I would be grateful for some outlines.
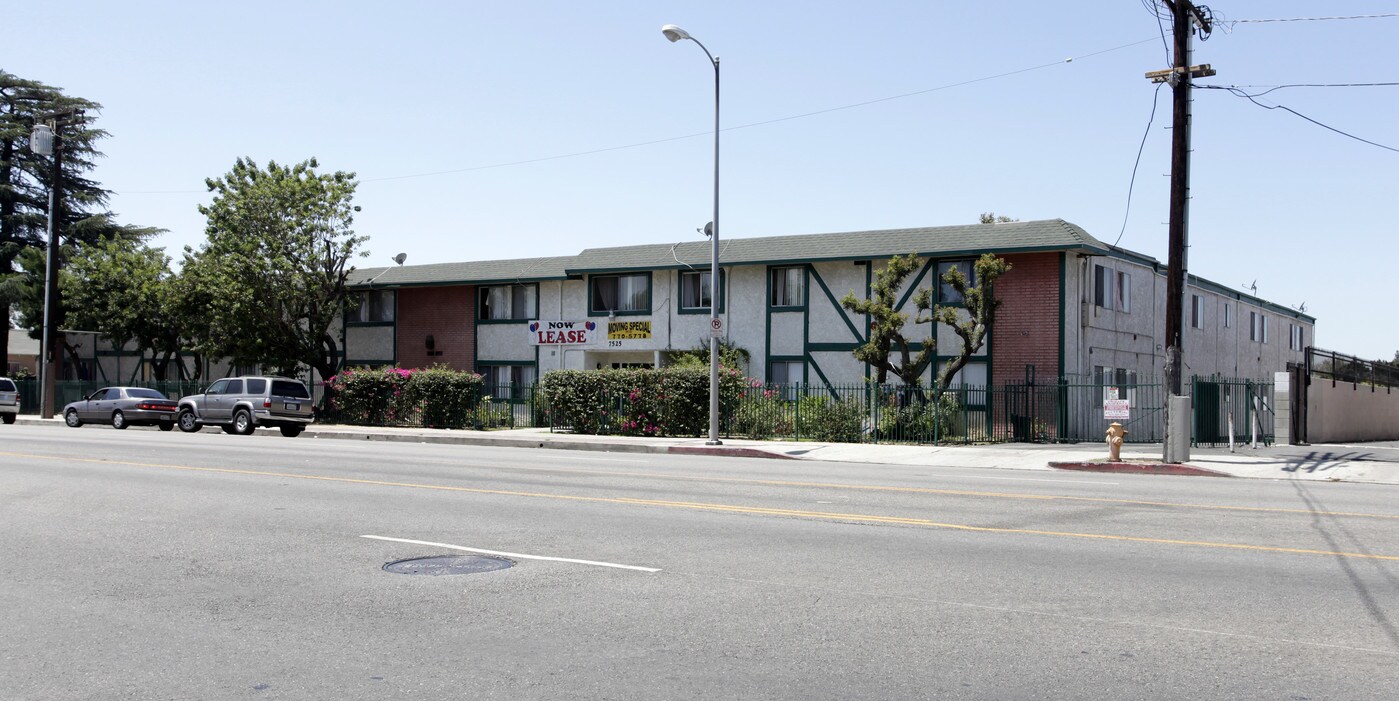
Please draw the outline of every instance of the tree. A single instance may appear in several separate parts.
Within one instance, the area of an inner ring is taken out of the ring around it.
[[[144,357],[149,350],[155,379],[166,380],[169,362],[180,355],[182,326],[175,294],[177,280],[168,267],[170,260],[161,248],[151,248],[137,241],[116,238],[87,246],[72,258],[60,283],[69,306],[68,319],[72,326],[102,333],[118,348],[133,340]],[[184,380],[184,367],[179,364],[179,376]]]
[[[896,309],[898,294],[908,276],[922,266],[922,261],[916,254],[894,256],[885,267],[875,273],[870,299],[859,300],[850,292],[841,301],[842,306],[851,311],[870,316],[870,338],[854,350],[855,357],[877,369],[877,383],[883,384],[891,371],[905,384],[917,387],[937,348],[935,337],[930,333],[915,352],[912,343],[903,335],[910,316]],[[992,253],[985,253],[973,264],[975,285],[970,282],[957,266],[951,266],[941,279],[953,288],[963,300],[963,306],[934,305],[932,301],[933,286],[917,289],[912,299],[915,311],[914,324],[936,322],[949,326],[962,342],[959,352],[937,375],[935,385],[941,392],[983,346],[994,323],[996,311],[1002,302],[994,296],[994,282],[1011,269],[1010,263]],[[899,361],[896,365],[890,358],[896,345],[899,352]]]
[[[207,241],[196,251],[186,248],[182,275],[188,276],[187,293],[207,301],[202,323],[189,333],[197,350],[241,364],[255,364],[288,375],[310,367],[326,379],[335,373],[340,349],[331,329],[352,297],[345,284],[352,270],[350,259],[367,255],[359,249],[368,237],[355,235],[351,227],[358,207],[351,203],[357,184],[354,173],[321,174],[314,158],[289,167],[270,161],[265,169],[250,159],[239,159],[232,170],[217,179],[205,180],[214,200],[199,211],[207,217]]]
[[[0,337],[0,355],[7,354],[12,305],[26,298],[42,298],[45,275],[42,263],[37,269],[28,263],[18,272],[15,267],[26,250],[42,248],[46,244],[48,199],[52,176],[52,157],[31,153],[28,140],[36,121],[48,113],[75,108],[94,113],[102,107],[97,103],[63,94],[61,89],[0,71],[0,314],[4,327]],[[62,128],[63,150],[60,178],[62,198],[57,226],[61,242],[78,246],[112,237],[143,238],[160,232],[156,229],[117,225],[113,214],[106,210],[109,193],[87,177],[100,153],[95,145],[109,134],[91,126],[90,121]],[[20,313],[35,339],[43,316]],[[61,320],[63,307],[61,293],[55,303]],[[60,247],[60,258],[75,249],[71,246]]]
[[[869,339],[854,350],[855,358],[875,368],[877,372],[876,383],[884,384],[890,371],[908,385],[919,385],[924,371],[932,360],[936,347],[936,341],[931,335],[921,341],[921,348],[915,353],[910,342],[903,333],[909,319],[909,314],[896,310],[898,294],[908,276],[921,267],[922,261],[915,253],[905,256],[895,255],[886,266],[875,273],[871,289],[871,298],[858,300],[851,291],[840,301],[843,308],[870,317]],[[931,322],[932,318],[922,315],[931,309],[931,288],[922,288],[914,295],[913,302],[916,310],[915,323],[920,324]],[[899,351],[899,364],[893,363],[890,359],[895,344]]]
[[[1002,302],[994,296],[994,283],[1012,268],[1008,262],[991,253],[985,253],[973,264],[976,285],[971,285],[959,268],[953,265],[942,278],[962,297],[964,304],[963,308],[949,307],[938,307],[933,316],[937,321],[950,327],[962,342],[959,354],[945,365],[937,379],[937,387],[944,388],[964,368],[972,356],[983,347],[988,334],[994,325],[995,315]]]
[[[997,215],[993,212],[985,212],[980,215],[980,223],[983,224],[1010,223],[1020,221],[1017,219],[1002,215]]]

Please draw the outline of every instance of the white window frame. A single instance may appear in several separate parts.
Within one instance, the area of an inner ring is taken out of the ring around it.
[[[1120,270],[1116,272],[1116,300],[1118,310],[1124,313],[1131,313],[1131,278],[1129,273]]]
[[[1203,329],[1205,322],[1204,298],[1200,295],[1192,294],[1191,315],[1191,327],[1197,329]]]
[[[1113,281],[1112,269],[1106,266],[1094,264],[1094,305],[1103,309],[1112,309],[1113,289]]]

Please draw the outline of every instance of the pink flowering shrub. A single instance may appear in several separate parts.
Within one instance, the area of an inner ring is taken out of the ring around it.
[[[440,366],[423,369],[383,368],[349,368],[327,380],[328,405],[332,419],[344,423],[368,425],[392,425],[463,428],[473,424],[473,419],[483,400],[483,381],[481,376]]]

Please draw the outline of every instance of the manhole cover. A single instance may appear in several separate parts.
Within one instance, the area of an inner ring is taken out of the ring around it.
[[[470,574],[494,571],[512,567],[514,562],[501,558],[478,556],[436,556],[401,560],[385,564],[383,569],[391,573],[434,576]]]

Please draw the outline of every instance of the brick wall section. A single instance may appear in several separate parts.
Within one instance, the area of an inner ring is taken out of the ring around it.
[[[396,355],[399,366],[406,368],[425,367],[443,363],[457,370],[474,371],[476,286],[451,286],[444,287],[402,288],[398,289]],[[425,341],[427,335],[433,335],[435,350],[442,352],[441,356],[429,356]]]
[[[1059,252],[1003,255],[1013,268],[997,282],[995,292],[1004,303],[998,310],[991,343],[992,381],[993,386],[1024,382],[1027,364],[1035,364],[1037,381],[1051,381],[1059,375],[1060,305],[1060,279]]]

